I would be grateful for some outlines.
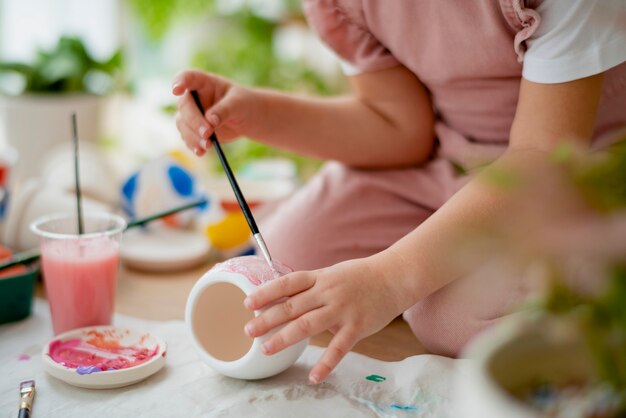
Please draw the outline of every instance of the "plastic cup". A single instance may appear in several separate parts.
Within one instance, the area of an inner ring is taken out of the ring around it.
[[[117,279],[119,269],[121,236],[126,226],[124,219],[116,215],[105,213],[85,213],[84,218],[84,234],[79,235],[76,216],[67,214],[47,216],[34,221],[31,226],[32,231],[40,237],[41,263],[45,286],[51,314],[54,333],[58,334],[77,328],[100,325],[110,325],[112,320]]]

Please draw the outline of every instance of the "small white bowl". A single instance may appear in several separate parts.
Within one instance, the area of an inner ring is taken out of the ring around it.
[[[42,354],[44,369],[51,375],[71,385],[91,389],[108,389],[121,387],[133,384],[145,379],[158,371],[164,366],[167,347],[164,341],[151,333],[138,331],[112,326],[95,326],[72,330],[57,336],[43,347]],[[114,335],[121,346],[140,348],[157,349],[156,354],[146,362],[136,366],[122,369],[96,372],[88,374],[78,374],[76,368],[66,367],[54,361],[49,354],[51,344],[56,340],[66,341],[72,339],[81,339],[85,341],[93,338],[92,331]]]

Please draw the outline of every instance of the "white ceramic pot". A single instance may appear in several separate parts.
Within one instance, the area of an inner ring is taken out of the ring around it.
[[[43,216],[58,213],[76,213],[76,198],[74,194],[46,184],[38,179],[31,179],[16,189],[10,200],[7,210],[7,214],[1,239],[8,246],[18,251],[37,249],[39,245],[38,237],[30,231],[30,224],[35,220]],[[106,205],[85,197],[82,202],[82,208],[84,212],[106,212],[111,210]]]
[[[486,331],[471,342],[463,356],[474,360],[466,373],[459,374],[455,384],[455,408],[458,414],[466,418],[539,418],[544,416],[512,395],[535,385],[539,382],[555,382],[587,381],[595,376],[593,362],[583,344],[576,334],[562,325],[546,318],[540,324],[523,317],[516,317]]]
[[[252,339],[244,333],[244,326],[252,318],[259,315],[262,311],[251,312],[243,306],[243,300],[259,286],[275,277],[271,270],[262,258],[255,256],[247,256],[234,258],[216,265],[201,278],[197,282],[192,289],[187,302],[185,320],[193,341],[193,345],[201,359],[218,372],[227,376],[243,379],[260,379],[275,375],[287,369],[296,361],[306,348],[308,340],[303,341],[269,357],[261,352],[261,346],[273,333]],[[291,269],[279,263],[274,263],[281,274],[289,273]]]
[[[68,95],[53,94],[27,95],[0,97],[0,136],[9,144],[16,148],[20,158],[13,172],[14,178],[20,182],[28,178],[39,176],[39,172],[43,159],[54,145],[71,141],[72,135],[71,116],[72,112],[77,112],[78,131],[81,141],[97,141],[99,132],[99,117],[102,97],[84,94]]]

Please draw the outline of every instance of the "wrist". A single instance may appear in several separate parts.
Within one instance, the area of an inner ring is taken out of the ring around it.
[[[399,313],[403,312],[408,309],[416,303],[422,298],[418,287],[419,279],[419,273],[410,268],[400,254],[392,248],[388,249],[369,257],[366,259],[374,275],[384,282],[394,297],[396,306],[400,308]]]
[[[247,114],[245,130],[241,134],[258,140],[262,140],[267,137],[267,132],[272,130],[269,126],[272,120],[271,116],[272,98],[266,91],[260,88],[248,87],[240,87],[246,90],[245,99],[246,116]]]

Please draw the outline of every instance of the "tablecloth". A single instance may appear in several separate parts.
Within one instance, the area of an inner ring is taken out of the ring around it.
[[[42,367],[41,348],[53,337],[47,303],[37,298],[32,316],[25,320],[0,326],[0,417],[16,417],[19,398],[19,382],[35,378],[37,389],[32,417],[176,417],[180,416],[235,417],[452,417],[452,390],[454,378],[468,366],[465,360],[457,360],[431,355],[419,355],[397,362],[385,362],[350,352],[330,377],[317,387],[307,382],[308,371],[324,352],[322,348],[309,346],[294,366],[277,376],[259,381],[244,381],[221,376],[202,362],[193,349],[190,338],[182,321],[157,322],[118,315],[113,319],[115,325],[152,332],[165,340],[168,345],[167,363],[164,368],[144,381],[124,388],[104,390],[92,390],[73,387],[46,374]]]

